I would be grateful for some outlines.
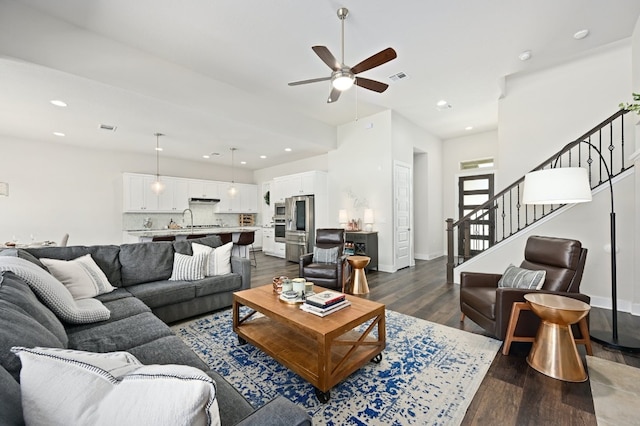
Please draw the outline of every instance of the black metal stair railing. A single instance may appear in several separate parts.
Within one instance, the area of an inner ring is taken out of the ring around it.
[[[447,282],[452,283],[454,268],[478,254],[509,238],[548,215],[563,207],[563,205],[522,205],[524,177],[523,176],[487,201],[456,221],[450,218],[446,220],[447,226]],[[625,138],[630,139],[633,129],[625,126],[624,115],[630,111],[620,110],[574,141],[568,144],[555,154],[531,171],[559,167],[587,167],[592,190],[632,167],[625,158]],[[611,174],[607,176],[606,168],[592,146],[596,147],[603,155]]]

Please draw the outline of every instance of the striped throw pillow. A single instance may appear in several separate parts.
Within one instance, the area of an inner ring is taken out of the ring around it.
[[[534,290],[538,290],[542,288],[546,277],[546,270],[529,270],[516,267],[511,264],[507,269],[498,283],[498,287],[516,288],[520,288]]]
[[[174,281],[192,281],[202,279],[204,278],[204,268],[207,257],[206,253],[202,253],[191,256],[175,253],[174,258],[172,274],[169,280]]]
[[[338,247],[335,247],[327,249],[319,248],[314,246],[313,259],[313,263],[336,263],[338,256]]]

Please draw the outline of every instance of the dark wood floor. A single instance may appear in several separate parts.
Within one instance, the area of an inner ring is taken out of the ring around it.
[[[529,343],[513,343],[510,356],[503,356],[499,351],[464,417],[463,425],[597,425],[589,381],[582,383],[567,383],[547,377],[528,367],[525,359],[531,346]],[[487,334],[470,319],[460,322],[458,285],[446,285],[446,267],[444,257],[430,261],[417,261],[414,267],[406,268],[393,274],[373,271],[366,273],[371,293],[363,297],[385,304],[388,309],[437,323],[479,334]],[[252,270],[252,287],[271,283],[273,277],[283,275],[294,277],[298,276],[298,264],[256,252],[258,266]],[[593,346],[594,356],[640,368],[640,357],[607,350],[594,342]],[[591,323],[593,327],[601,326],[605,330],[610,316],[605,309],[592,308]],[[622,313],[619,317],[619,329],[640,330],[640,318]],[[580,351],[584,356],[584,349],[580,346]]]

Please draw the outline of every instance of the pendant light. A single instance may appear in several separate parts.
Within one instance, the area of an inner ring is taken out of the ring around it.
[[[165,135],[160,133],[155,133],[156,139],[156,177],[155,181],[151,184],[151,189],[154,193],[159,194],[164,190],[165,184],[160,181],[159,174],[159,154],[162,149],[160,148],[159,143],[159,137]]]
[[[237,148],[233,147],[231,149],[230,147],[231,153],[231,163],[232,177],[231,186],[229,187],[228,192],[231,197],[235,197],[236,193],[237,195],[237,190],[235,186],[234,175],[234,153]]]

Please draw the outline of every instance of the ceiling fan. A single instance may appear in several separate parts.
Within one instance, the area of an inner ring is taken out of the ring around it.
[[[331,68],[332,72],[330,76],[287,83],[290,86],[294,86],[318,82],[331,80],[332,84],[332,89],[326,103],[332,103],[338,100],[341,92],[349,89],[354,83],[358,86],[380,93],[384,92],[388,88],[388,84],[377,81],[355,76],[358,74],[381,65],[394,59],[397,57],[395,50],[389,47],[375,54],[352,67],[345,65],[344,60],[344,22],[349,12],[347,8],[340,8],[337,12],[338,17],[342,23],[342,35],[341,39],[342,49],[342,61],[340,62],[334,57],[327,47],[323,46],[312,46],[313,51],[319,56],[321,60]]]

